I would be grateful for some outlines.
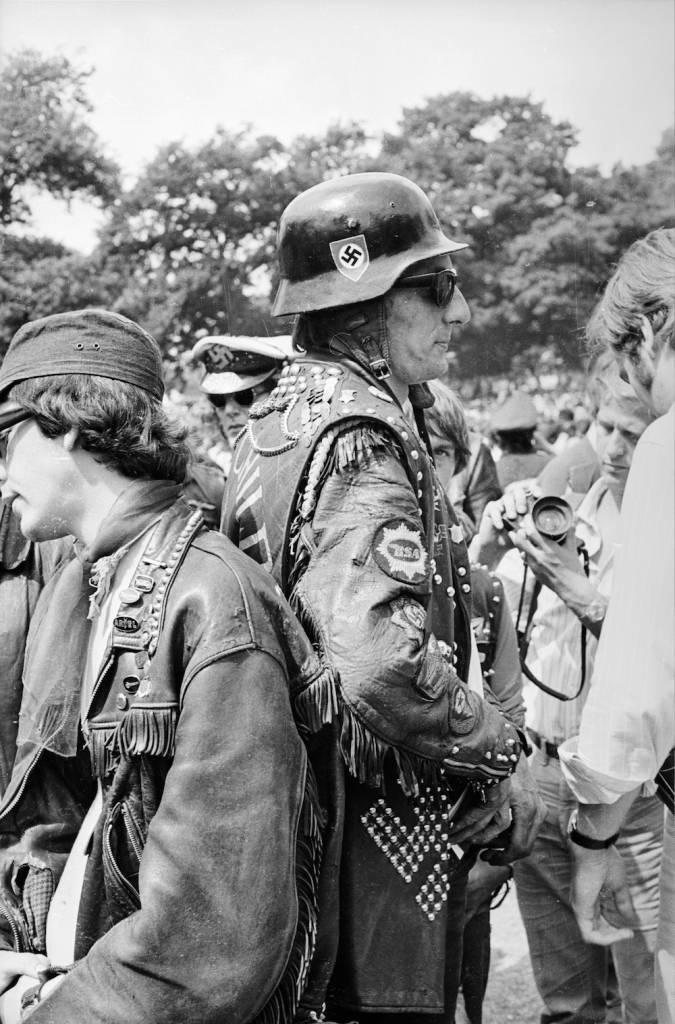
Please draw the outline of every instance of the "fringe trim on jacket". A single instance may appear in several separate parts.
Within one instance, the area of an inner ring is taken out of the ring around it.
[[[293,1021],[308,978],[317,938],[319,880],[323,849],[322,832],[325,824],[313,771],[308,761],[303,802],[296,846],[296,882],[298,902],[298,919],[291,952],[282,978],[273,995],[258,1015],[254,1019],[253,1024],[289,1024]]]
[[[153,705],[132,705],[121,721],[109,724],[91,726],[87,742],[94,775],[98,778],[104,778],[118,767],[121,756],[126,759],[140,755],[168,757],[174,756],[177,718],[177,708],[175,704]]]

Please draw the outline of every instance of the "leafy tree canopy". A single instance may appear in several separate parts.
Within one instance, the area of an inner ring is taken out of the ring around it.
[[[25,195],[26,186],[45,191],[58,198],[68,199],[75,196],[95,198],[107,203],[115,197],[118,187],[118,171],[116,165],[105,157],[96,135],[86,120],[92,109],[85,91],[85,82],[91,72],[76,69],[65,57],[46,58],[31,50],[23,50],[8,60],[0,75],[0,225],[25,224],[30,220],[30,207]]]
[[[270,318],[270,296],[276,284],[275,240],[280,213],[296,194],[324,179],[362,170],[389,170],[411,177],[428,193],[446,231],[471,245],[456,259],[473,320],[459,333],[459,371],[470,374],[508,370],[517,354],[545,346],[573,364],[581,359],[583,327],[598,293],[625,247],[654,227],[673,223],[672,132],[666,134],[652,162],[640,167],[615,167],[609,175],[594,167],[572,169],[568,161],[577,133],[567,121],[556,121],[529,98],[504,96],[487,99],[463,91],[442,95],[403,111],[397,130],[373,139],[359,123],[334,124],[319,134],[298,136],[286,146],[273,136],[256,134],[250,126],[234,132],[220,127],[208,141],[192,148],[175,141],[161,147],[128,190],[119,192],[116,167],[103,156],[100,143],[88,123],[87,75],[60,58],[46,59],[28,50],[9,61],[0,77],[0,236],[29,219],[26,186],[47,190],[59,197],[88,196],[102,202],[108,214],[96,252],[85,258],[47,240],[26,240],[7,233],[0,282],[0,347],[26,318],[88,304],[102,304],[136,318],[152,332],[172,359],[206,333],[286,333],[290,324]]]
[[[269,293],[275,278],[275,246],[278,217],[295,195],[324,177],[347,173],[366,159],[367,138],[360,126],[353,125],[330,127],[324,136],[300,136],[287,149],[273,136],[255,136],[250,128],[233,133],[220,129],[212,140],[191,150],[177,143],[162,147],[133,187],[114,206],[110,222],[101,237],[101,251],[107,261],[128,269],[117,307],[159,331],[159,337],[180,349],[192,345],[198,336],[210,333],[275,334],[288,328],[269,317]]]

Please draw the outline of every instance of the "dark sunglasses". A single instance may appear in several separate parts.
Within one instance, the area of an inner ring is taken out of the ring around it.
[[[5,458],[7,450],[7,444],[10,430],[15,425],[32,417],[32,413],[16,403],[12,402],[5,402],[0,409],[0,457]]]
[[[208,398],[213,407],[220,410],[224,409],[229,401],[234,400],[239,406],[251,406],[256,399],[265,394],[270,390],[266,385],[257,385],[257,386],[239,391],[225,394],[217,394],[209,393]]]
[[[456,270],[445,268],[438,271],[401,278],[394,283],[394,287],[412,288],[429,287],[434,302],[440,308],[445,308],[451,303],[456,288],[458,275]]]

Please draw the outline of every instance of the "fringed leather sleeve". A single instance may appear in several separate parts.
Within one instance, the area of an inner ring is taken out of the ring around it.
[[[291,1020],[308,971],[316,932],[316,890],[321,847],[320,813],[303,746],[293,722],[284,671],[270,655],[249,650],[207,664],[190,679],[175,729],[174,758],[142,855],[139,877],[140,909],[107,931],[33,1015],[34,1023],[83,1020],[96,1024],[124,1024],[133,1020],[169,1024],[219,1024],[223,1021],[273,1023]],[[133,746],[133,734],[125,738]]]
[[[452,652],[445,650],[428,628],[427,610],[432,594],[433,563],[426,545],[420,509],[401,455],[382,432],[355,429],[339,436],[336,431],[317,451],[309,472],[292,538],[295,568],[291,602],[308,634],[333,670],[304,694],[296,709],[314,729],[320,721],[331,721],[338,706],[343,756],[353,776],[375,785],[381,782],[385,758],[390,752],[398,764],[400,780],[407,791],[415,791],[420,779],[434,776],[440,762],[458,774],[485,781],[507,777],[516,764],[520,745],[515,731],[493,707],[468,690],[452,667]]]

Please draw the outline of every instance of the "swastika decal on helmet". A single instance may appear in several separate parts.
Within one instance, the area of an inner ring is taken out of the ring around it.
[[[330,243],[331,254],[336,267],[343,276],[355,282],[359,280],[368,268],[370,260],[365,236],[361,234],[356,236],[341,239]]]

